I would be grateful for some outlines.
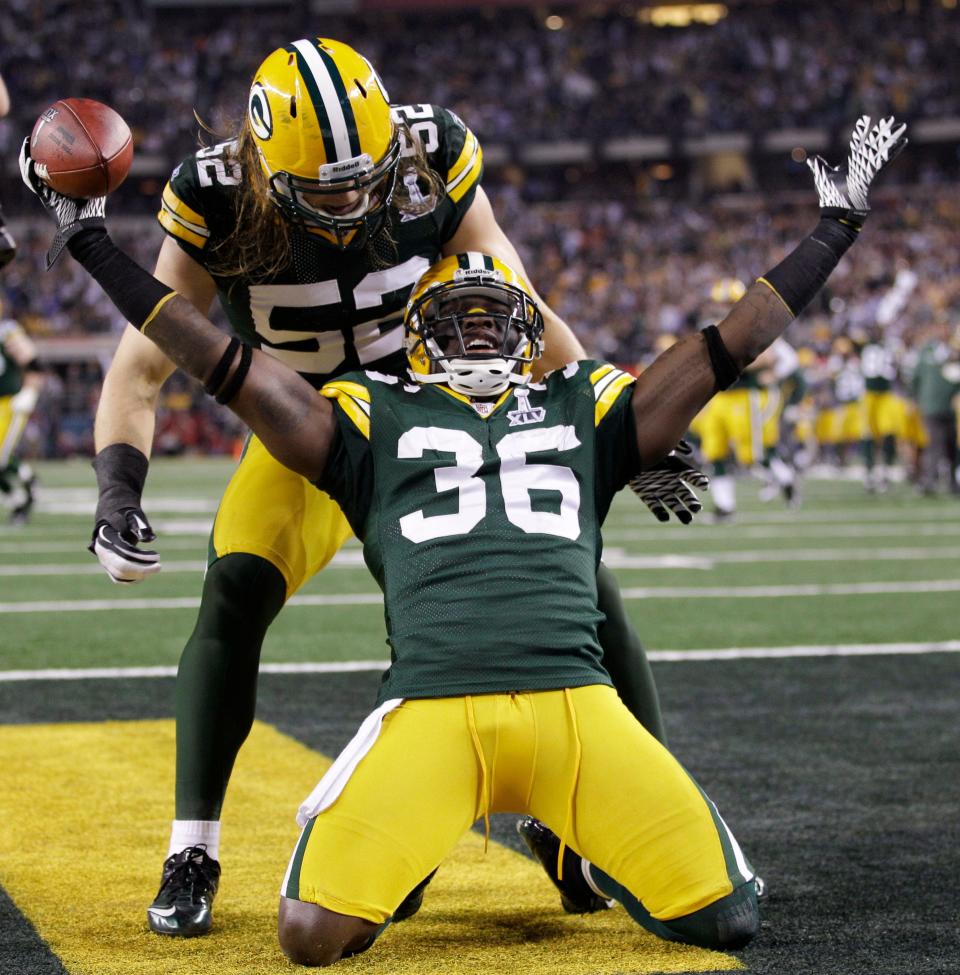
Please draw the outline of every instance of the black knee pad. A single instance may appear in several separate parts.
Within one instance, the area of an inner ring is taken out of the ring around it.
[[[661,922],[674,935],[676,940],[714,950],[733,950],[744,947],[759,933],[760,921],[755,885],[752,880],[725,897],[702,909],[686,916]]]

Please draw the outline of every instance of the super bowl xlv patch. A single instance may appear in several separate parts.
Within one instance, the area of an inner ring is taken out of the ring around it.
[[[518,389],[515,393],[517,404],[517,409],[506,413],[511,426],[526,425],[543,421],[546,412],[544,407],[531,407],[529,400],[529,392],[524,389]]]

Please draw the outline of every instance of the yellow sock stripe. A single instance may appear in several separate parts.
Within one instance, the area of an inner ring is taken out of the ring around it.
[[[276,919],[279,887],[297,838],[295,808],[329,766],[331,761],[258,720],[241,751],[230,784],[230,800],[225,810],[221,859],[224,871],[215,905],[213,939],[160,938],[148,930],[144,909],[156,892],[170,824],[175,748],[173,720],[41,725],[0,726],[4,787],[0,792],[0,884],[72,975],[221,975],[225,972],[289,975],[294,971],[277,946]],[[744,966],[733,956],[665,942],[645,932],[620,909],[576,919],[566,918],[546,888],[542,870],[529,859],[494,842],[484,856],[482,836],[467,832],[440,868],[414,924],[393,925],[361,961],[364,975],[448,975],[452,972],[509,972],[513,975],[597,975],[744,971]],[[525,940],[502,936],[483,919],[519,917],[548,936]],[[90,903],[91,891],[110,891],[97,901],[95,926],[88,911],[63,907]],[[73,824],[83,818],[83,829],[51,829],[50,823]]]
[[[769,288],[780,301],[790,314],[791,316],[796,317],[796,313],[791,308],[782,296],[772,284],[764,277],[757,278],[757,283],[762,284]]]
[[[154,319],[167,302],[173,298],[178,296],[178,292],[171,291],[161,299],[156,305],[140,327],[140,332],[145,332],[148,326]]]
[[[597,401],[595,409],[595,425],[599,426],[603,419],[612,407],[623,390],[634,382],[635,377],[627,373],[622,373],[607,386]]]

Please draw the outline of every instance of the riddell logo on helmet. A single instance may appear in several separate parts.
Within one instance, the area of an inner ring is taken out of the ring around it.
[[[319,179],[324,180],[331,180],[339,177],[350,176],[368,170],[372,168],[372,160],[369,154],[364,153],[359,156],[340,162],[323,164],[319,169]]]

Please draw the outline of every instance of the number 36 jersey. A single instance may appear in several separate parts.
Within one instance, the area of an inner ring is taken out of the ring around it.
[[[411,150],[406,133],[419,140],[428,162],[444,183],[444,193],[435,200],[424,194],[416,183],[406,189],[412,203],[408,213],[388,206],[385,231],[374,238],[375,258],[366,245],[343,251],[301,228],[291,228],[291,255],[288,264],[266,280],[255,280],[217,275],[218,246],[235,231],[238,190],[244,175],[232,152],[235,143],[224,143],[198,152],[176,167],[165,189],[158,218],[165,232],[214,277],[222,305],[237,335],[284,362],[317,386],[343,372],[367,367],[393,370],[406,367],[402,351],[402,315],[415,281],[440,257],[442,247],[455,233],[474,198],[482,175],[482,150],[474,135],[453,112],[425,103],[392,108],[395,122],[405,124],[398,183],[413,176],[404,163]]]
[[[329,461],[317,484],[339,503],[364,547],[365,560],[383,589],[392,664],[381,687],[380,700],[573,687],[610,681],[600,661],[596,577],[601,550],[600,527],[614,495],[639,468],[631,398],[633,377],[609,365],[583,361],[551,374],[544,382],[505,392],[483,417],[467,399],[440,386],[409,384],[402,379],[372,372],[350,374],[323,387],[322,394],[333,401],[338,425]]]

